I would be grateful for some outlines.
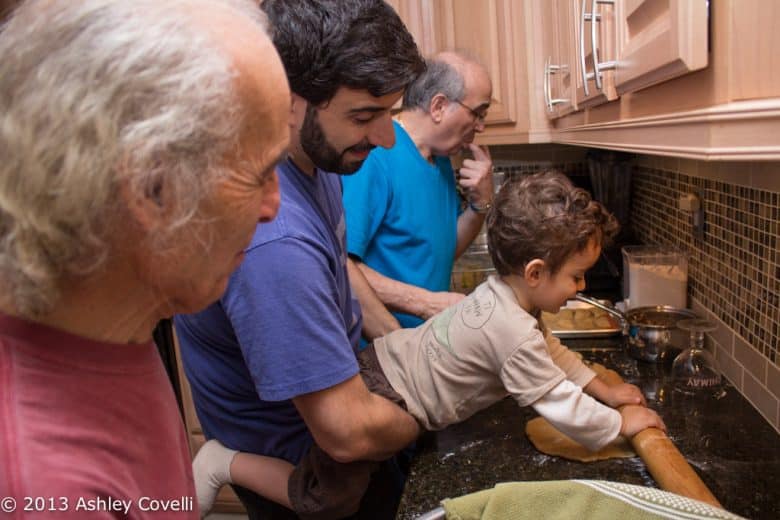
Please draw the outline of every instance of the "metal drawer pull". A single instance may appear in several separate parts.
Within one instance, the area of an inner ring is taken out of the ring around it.
[[[561,71],[568,70],[568,66],[564,65],[554,65],[550,63],[551,59],[549,56],[545,61],[544,80],[544,100],[548,112],[552,112],[554,106],[560,104],[569,102],[567,99],[559,98],[552,99],[550,75]]]

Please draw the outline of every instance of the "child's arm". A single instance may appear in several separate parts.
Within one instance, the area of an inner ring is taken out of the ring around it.
[[[585,392],[613,408],[626,404],[637,404],[646,405],[645,399],[640,390],[636,386],[625,383],[609,386],[596,377],[595,373],[583,363],[581,359],[560,342],[560,340],[547,332],[545,338],[551,358],[556,365],[563,370],[569,380],[582,387]]]
[[[545,331],[545,340],[550,357],[555,365],[565,373],[566,378],[579,386],[584,388],[596,375],[588,366],[584,364],[579,356],[570,350],[556,337]]]
[[[559,430],[592,451],[597,451],[621,434],[631,437],[645,428],[654,427],[665,430],[663,422],[653,410],[640,406],[628,405],[618,411],[602,404],[583,392],[579,386],[568,380],[564,380],[532,404],[533,408]]]
[[[639,405],[646,406],[645,398],[639,388],[634,385],[623,383],[611,386],[608,385],[597,377],[594,377],[583,389],[587,394],[614,408],[623,405]]]
[[[622,424],[622,418],[620,412],[602,404],[583,392],[581,387],[568,380],[563,380],[532,404],[533,408],[557,429],[592,451],[597,451],[620,435]]]

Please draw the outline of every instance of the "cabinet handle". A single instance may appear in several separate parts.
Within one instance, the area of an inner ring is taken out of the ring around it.
[[[596,23],[601,21],[602,17],[596,11],[597,4],[605,4],[614,5],[614,0],[591,0],[591,12],[586,12],[586,0],[582,0],[581,7],[580,30],[580,59],[582,75],[584,95],[589,96],[588,81],[594,80],[596,85],[597,90],[602,91],[603,87],[601,75],[601,71],[613,69],[617,66],[615,61],[610,61],[599,63],[598,56],[598,42],[597,27]],[[591,23],[591,40],[592,50],[593,72],[587,72],[584,46],[585,44],[584,25],[587,20]]]
[[[581,3],[580,29],[579,33],[580,39],[579,52],[579,56],[581,68],[582,82],[585,97],[589,96],[588,79],[588,74],[586,70],[585,49],[584,47],[585,41],[584,33],[586,16],[590,15],[585,11],[586,5],[586,0],[582,0]]]
[[[595,80],[596,87],[599,91],[603,91],[603,85],[601,79],[601,71],[615,68],[616,62],[612,61],[600,63],[598,57],[598,47],[597,28],[596,21],[601,22],[602,16],[596,13],[596,8],[598,4],[603,4],[614,5],[614,0],[592,0],[591,9],[591,33],[592,53],[593,65],[594,69],[593,76]]]
[[[543,88],[545,105],[548,112],[552,112],[554,106],[560,104],[568,102],[567,99],[558,98],[552,99],[550,75],[562,70],[566,70],[569,68],[565,65],[555,65],[551,64],[551,58],[548,56],[545,63],[544,76],[544,84]]]

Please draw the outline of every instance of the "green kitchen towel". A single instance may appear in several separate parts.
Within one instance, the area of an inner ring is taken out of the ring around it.
[[[442,500],[447,520],[496,520],[543,519],[547,520],[564,519],[614,519],[627,520],[640,519],[644,520],[665,518],[674,519],[738,519],[743,518],[707,504],[658,489],[614,482],[594,480],[566,480],[556,481],[501,483],[492,488],[453,499]]]

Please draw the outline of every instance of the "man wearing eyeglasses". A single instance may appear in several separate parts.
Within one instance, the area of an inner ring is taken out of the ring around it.
[[[479,232],[493,196],[492,163],[488,150],[473,143],[476,133],[484,131],[486,115],[491,101],[492,85],[486,69],[473,58],[462,53],[446,52],[429,59],[427,70],[405,90],[401,111],[394,122],[395,144],[391,149],[375,149],[355,176],[343,177],[343,193],[347,227],[347,247],[350,257],[349,269],[360,269],[381,300],[395,316],[402,327],[413,327],[463,298],[462,294],[449,292],[451,270],[455,259],[463,253]],[[454,171],[449,157],[463,151],[469,156],[458,171]]]

